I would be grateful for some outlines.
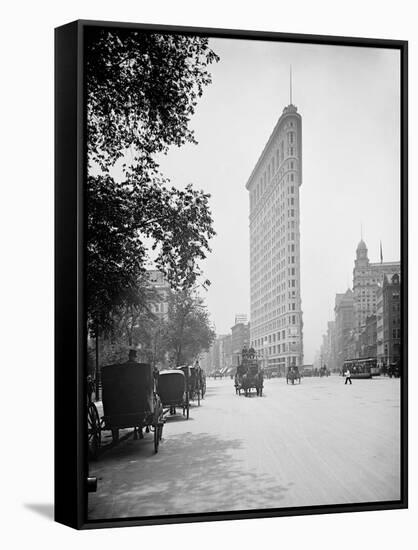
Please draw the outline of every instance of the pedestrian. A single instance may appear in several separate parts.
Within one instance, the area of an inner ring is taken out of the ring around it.
[[[345,381],[345,383],[346,385],[349,380],[350,386],[352,383],[350,370],[347,368],[346,372],[344,374],[346,378]]]

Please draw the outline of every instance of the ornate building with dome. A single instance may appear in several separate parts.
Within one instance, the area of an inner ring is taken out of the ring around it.
[[[368,256],[368,250],[365,242],[362,238],[357,246],[355,263],[353,271],[354,314],[354,328],[359,333],[366,324],[366,319],[372,315],[376,315],[377,309],[377,297],[378,289],[382,286],[385,275],[391,277],[396,274],[400,275],[400,262],[383,262],[382,253],[380,263],[370,263]]]

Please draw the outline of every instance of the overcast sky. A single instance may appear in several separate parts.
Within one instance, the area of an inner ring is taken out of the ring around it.
[[[379,246],[382,239],[384,261],[400,260],[400,119],[399,52],[385,49],[290,44],[243,40],[213,39],[210,44],[221,60],[212,67],[213,83],[205,89],[191,124],[199,144],[172,149],[161,162],[162,172],[179,188],[190,182],[212,195],[211,204],[217,236],[212,241],[213,252],[204,265],[206,275],[212,282],[206,301],[218,334],[229,333],[236,313],[250,313],[249,294],[249,202],[245,184],[284,107],[289,103],[289,65],[293,72],[293,101],[302,117],[303,149],[303,182],[301,188],[301,290],[304,327],[304,363],[312,362],[328,320],[332,319],[335,293],[345,291],[352,283],[352,269],[361,226],[371,261],[379,261]]]

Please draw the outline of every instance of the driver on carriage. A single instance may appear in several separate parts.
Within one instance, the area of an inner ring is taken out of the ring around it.
[[[139,364],[137,360],[137,350],[135,349],[130,349],[128,353],[128,360],[124,363],[127,364],[135,364],[135,365]]]

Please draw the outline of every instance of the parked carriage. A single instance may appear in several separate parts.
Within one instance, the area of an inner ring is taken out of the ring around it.
[[[184,373],[186,377],[187,388],[188,392],[189,400],[193,401],[197,401],[199,407],[200,405],[200,401],[203,396],[202,392],[203,388],[202,369],[198,365],[190,366],[183,366],[179,367]]]
[[[201,386],[201,396],[203,400],[206,392],[206,376],[205,372],[201,369],[200,368]]]
[[[89,456],[93,459],[97,459],[102,445],[102,432],[106,430],[111,431],[113,443],[118,443],[120,429],[134,428],[134,438],[143,437],[143,428],[147,433],[154,432],[154,451],[158,452],[159,445],[162,435],[164,421],[162,404],[155,390],[152,365],[130,361],[123,364],[116,364],[103,367],[101,371],[103,414],[101,418],[97,409],[91,398],[91,391],[88,387],[87,422]]]
[[[326,377],[330,376],[330,372],[326,365],[323,365],[319,370],[319,376],[322,377]]]
[[[301,381],[301,376],[299,370],[297,366],[292,366],[287,369],[286,377],[286,381],[287,385],[290,381],[293,386],[296,380],[297,380],[300,385]]]
[[[247,351],[244,347],[240,362],[236,369],[235,382],[234,382],[236,393],[240,395],[242,390],[246,396],[249,396],[254,388],[256,392],[257,396],[262,396],[264,379],[263,372],[256,358],[254,350],[251,349]]]
[[[178,408],[182,409],[183,415],[189,420],[189,396],[187,382],[185,373],[180,369],[172,369],[170,370],[163,370],[159,372],[158,381],[158,393],[164,410],[164,414],[168,413],[172,415],[176,414],[176,409]]]

